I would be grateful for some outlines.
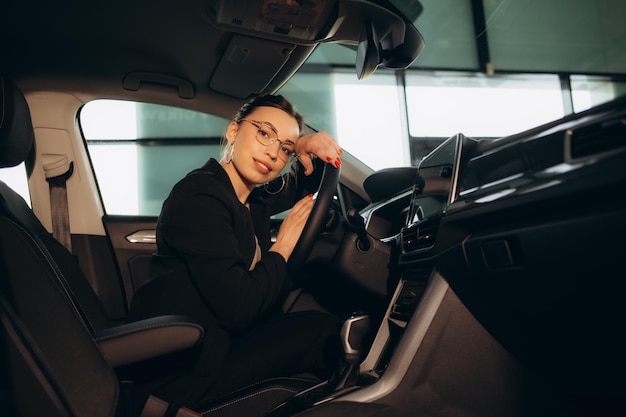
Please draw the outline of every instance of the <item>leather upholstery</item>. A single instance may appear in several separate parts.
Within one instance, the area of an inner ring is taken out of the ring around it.
[[[5,76],[0,74],[0,168],[16,166],[26,159],[34,143],[34,136],[30,114],[26,100],[22,93],[15,84]]]

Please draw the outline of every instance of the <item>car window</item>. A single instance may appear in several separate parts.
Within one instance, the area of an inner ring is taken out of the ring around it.
[[[329,131],[344,149],[375,170],[393,167],[417,165],[421,159],[444,140],[460,132],[473,138],[496,138],[519,132],[617,97],[625,87],[608,78],[572,76],[570,90],[564,90],[562,79],[556,74],[521,74],[488,76],[477,73],[439,72],[407,72],[400,77],[392,72],[380,71],[363,80],[358,80],[353,70],[305,71],[297,73],[278,91],[294,103],[312,129]],[[172,186],[188,172],[200,166],[211,157],[220,158],[220,141],[228,120],[199,112],[159,105],[124,101],[98,100],[86,104],[80,114],[80,121],[92,161],[106,211],[110,214],[157,215]]]
[[[559,77],[555,75],[535,75],[485,76],[470,74],[451,74],[440,76],[424,74],[407,74],[407,104],[411,137],[436,137],[447,138],[460,132],[471,137],[497,138],[517,133],[563,117],[565,113]]]
[[[575,112],[580,112],[588,109],[596,105],[610,101],[622,95],[626,94],[626,82],[620,82],[610,77],[583,75],[571,75],[571,85],[573,106]]]
[[[417,165],[420,160],[444,140],[460,132],[473,138],[497,138],[517,133],[616,98],[625,90],[624,84],[606,77],[574,76],[567,78],[554,74],[508,74],[488,75],[472,72],[432,71],[408,71],[400,75],[388,71],[380,70],[364,80],[358,80],[353,70],[316,71],[316,67],[299,71],[280,91],[292,100],[314,128],[327,131],[334,135],[342,147],[375,170],[392,167]],[[318,54],[325,56],[328,51],[323,44],[312,56],[314,63],[321,60]]]
[[[79,118],[95,173],[106,212],[110,214],[158,215],[163,202],[174,184],[190,171],[204,164],[210,157],[219,158],[221,137],[227,125],[227,120],[199,112],[161,105],[108,100],[98,100],[86,104],[81,111]]]
[[[358,80],[354,72],[335,71],[322,73],[296,73],[280,92],[293,101],[299,111],[305,115],[305,121],[317,130],[325,130],[336,138],[341,147],[375,170],[391,167],[410,166],[410,160],[407,134],[404,121],[404,112],[401,103],[401,92],[398,88],[397,80],[394,74],[389,72],[376,73],[363,80]]]
[[[0,181],[2,181],[8,186],[22,196],[28,205],[31,206],[31,201],[29,192],[27,176],[24,163],[22,163],[14,167],[4,168],[0,169]]]
[[[112,100],[97,100],[87,103],[81,110],[79,118],[105,209],[108,214],[158,215],[164,200],[175,183],[191,170],[200,166],[211,157],[220,158],[221,137],[229,121],[206,114],[168,106]],[[376,74],[363,81],[358,81],[353,74],[339,73],[298,74],[279,92],[290,99],[305,117],[306,122],[316,130],[325,130],[337,138],[341,146],[375,169],[409,165],[408,138],[404,125],[395,77],[390,73]]]

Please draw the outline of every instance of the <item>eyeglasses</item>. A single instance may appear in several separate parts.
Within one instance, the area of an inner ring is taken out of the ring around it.
[[[278,156],[282,161],[287,162],[293,158],[295,149],[294,148],[295,144],[290,140],[283,140],[279,139],[276,130],[266,122],[250,120],[248,119],[240,119],[241,122],[245,121],[253,125],[258,129],[255,137],[258,142],[264,146],[270,146],[277,142],[280,144],[279,149]]]

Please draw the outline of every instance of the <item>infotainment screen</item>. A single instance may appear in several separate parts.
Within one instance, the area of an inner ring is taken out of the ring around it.
[[[411,225],[433,216],[441,214],[449,204],[453,203],[457,195],[458,180],[462,152],[469,139],[460,133],[449,138],[425,157],[419,163],[416,181],[415,180],[407,221],[407,226]]]

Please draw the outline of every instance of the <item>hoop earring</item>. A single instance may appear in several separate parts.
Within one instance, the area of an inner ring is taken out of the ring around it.
[[[226,164],[230,164],[232,162],[234,150],[234,141],[233,143],[229,143],[228,147],[226,151],[225,160]]]
[[[282,183],[278,190],[274,191],[270,191],[268,187],[270,183],[266,183],[264,184],[264,188],[265,192],[271,195],[275,195],[279,193],[285,188],[286,182],[285,177],[283,176],[281,176]]]

